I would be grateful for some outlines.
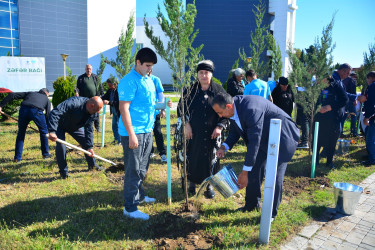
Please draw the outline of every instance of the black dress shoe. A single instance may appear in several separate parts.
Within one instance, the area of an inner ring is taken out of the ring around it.
[[[329,163],[326,163],[326,167],[328,167],[332,169],[335,169],[335,164],[334,166],[333,162]]]
[[[204,194],[207,199],[213,199],[215,197],[215,193],[213,189],[209,189],[205,191]]]
[[[375,165],[375,163],[372,162],[368,160],[366,161],[362,161],[361,164],[362,165],[366,167],[368,167],[374,165]]]
[[[43,156],[43,159],[48,159],[52,157],[52,155],[50,154]]]
[[[260,205],[258,204],[254,207],[249,207],[245,205],[246,206],[237,209],[236,211],[241,212],[249,212],[255,210],[258,212],[260,211]]]

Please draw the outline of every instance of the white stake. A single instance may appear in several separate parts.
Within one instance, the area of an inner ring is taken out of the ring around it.
[[[271,220],[273,205],[274,193],[277,169],[279,150],[280,137],[281,127],[281,123],[282,123],[280,119],[271,119],[270,126],[269,135],[268,148],[265,179],[263,201],[261,215],[260,227],[259,236],[259,242],[262,244],[268,244],[271,224]]]

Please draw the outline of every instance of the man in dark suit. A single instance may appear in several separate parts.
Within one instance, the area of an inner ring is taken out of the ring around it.
[[[238,182],[241,188],[247,187],[246,189],[245,206],[238,210],[245,211],[249,211],[260,208],[261,190],[261,185],[264,175],[264,171],[267,158],[267,153],[270,123],[271,119],[281,119],[281,125],[280,145],[277,172],[272,217],[276,217],[278,208],[280,204],[282,196],[283,179],[288,162],[292,159],[298,143],[299,137],[299,130],[289,115],[275,105],[264,98],[257,96],[237,96],[233,98],[229,95],[225,94],[215,96],[212,102],[212,106],[219,116],[232,119],[229,136],[217,152],[218,158],[223,158],[226,151],[231,149],[241,136],[247,145],[247,151],[242,172],[238,177]]]

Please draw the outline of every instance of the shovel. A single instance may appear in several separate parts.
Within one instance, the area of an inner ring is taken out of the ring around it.
[[[86,154],[94,157],[98,159],[106,162],[111,164],[112,166],[106,169],[105,171],[108,172],[117,172],[125,169],[123,164],[117,164],[109,160],[95,154],[96,155],[93,155],[88,151],[79,147],[62,140],[58,138],[56,138],[56,141],[67,146],[82,152]],[[48,135],[45,136],[49,137]]]
[[[18,122],[18,119],[15,118],[7,114],[2,111],[0,111],[1,114],[4,115],[9,118],[14,120]],[[28,128],[29,128],[37,132],[40,132],[38,130],[33,127],[29,125],[28,124]]]

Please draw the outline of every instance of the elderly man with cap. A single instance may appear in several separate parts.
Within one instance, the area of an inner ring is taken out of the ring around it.
[[[280,108],[290,116],[291,116],[293,110],[294,96],[293,92],[289,84],[288,83],[288,78],[284,77],[280,77],[278,83],[278,84],[272,92],[272,95],[273,103]]]
[[[243,69],[239,68],[238,68],[234,70],[232,78],[228,80],[227,87],[227,93],[231,95],[233,97],[237,95],[243,95],[245,86],[243,79],[245,72]]]
[[[48,116],[51,109],[51,104],[48,98],[49,92],[47,88],[43,88],[36,92],[19,92],[9,93],[7,97],[0,103],[0,110],[1,112],[3,107],[9,102],[16,99],[23,99],[19,112],[18,129],[15,148],[15,153],[14,162],[18,162],[21,161],[26,130],[28,125],[33,120],[39,129],[42,155],[44,159],[50,158],[52,156],[49,154],[48,141],[45,135],[48,134],[46,120]],[[43,113],[45,110],[45,114]]]
[[[92,154],[91,156],[85,155],[89,170],[103,170],[103,168],[97,165],[95,160],[93,157],[94,153],[93,148],[93,123],[97,113],[103,108],[103,102],[101,98],[97,96],[90,98],[83,97],[72,97],[59,104],[57,107],[52,110],[49,116],[48,123],[49,139],[56,142],[57,139],[65,140],[65,133],[69,133],[81,146]],[[65,179],[69,177],[66,159],[66,146],[58,142],[56,144],[56,156],[61,177]]]

